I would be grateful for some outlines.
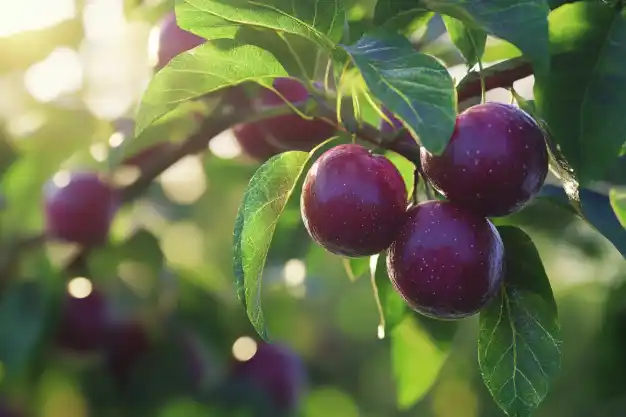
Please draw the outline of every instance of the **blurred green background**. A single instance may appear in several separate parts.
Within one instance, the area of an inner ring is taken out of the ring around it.
[[[0,304],[0,391],[6,407],[22,410],[23,415],[48,417],[127,416],[192,417],[196,416],[263,415],[253,410],[227,411],[219,405],[226,394],[209,396],[187,389],[176,376],[186,355],[167,346],[184,331],[196,338],[207,361],[197,366],[219,379],[230,361],[248,346],[246,337],[255,337],[232,286],[231,246],[234,218],[245,187],[258,164],[244,156],[229,131],[214,139],[203,155],[185,157],[161,175],[146,194],[121,210],[114,222],[110,244],[90,255],[85,273],[65,277],[60,268],[77,253],[73,246],[52,243],[26,253],[0,276],[4,290]],[[155,64],[159,22],[173,4],[156,0],[1,0],[0,5],[0,123],[2,135],[0,158],[2,206],[0,229],[3,252],[0,265],[11,264],[15,242],[42,231],[42,187],[50,177],[62,182],[68,170],[85,169],[110,173],[119,186],[135,180],[137,171],[115,167],[130,129],[119,120],[132,117]],[[477,318],[463,320],[447,357],[438,350],[429,336],[412,328],[414,321],[405,323],[409,337],[401,360],[420,386],[440,360],[446,361],[434,385],[421,395],[419,386],[414,391],[421,400],[411,408],[398,407],[390,340],[377,338],[378,315],[368,275],[351,282],[341,261],[311,243],[301,223],[296,203],[290,204],[279,225],[265,272],[264,306],[273,339],[295,350],[305,362],[309,377],[309,389],[302,398],[299,414],[304,417],[391,417],[395,416],[486,417],[502,415],[482,383],[476,360]],[[578,219],[540,200],[511,219],[529,233],[539,249],[559,304],[563,335],[563,367],[537,417],[626,416],[626,299],[624,259],[602,236]],[[52,341],[62,292],[86,292],[93,283],[103,289],[121,315],[140,317],[163,348],[137,372],[138,382],[123,395],[114,392],[98,357],[74,355],[58,350]],[[194,127],[185,114],[152,130],[152,141],[182,140]],[[437,20],[429,47],[452,64],[460,61],[444,35],[437,37]],[[487,98],[509,101],[508,92],[495,90]],[[519,92],[528,96],[533,79],[522,81]],[[27,297],[15,293],[15,282],[25,286]],[[407,162],[396,156],[394,160],[408,172]]]

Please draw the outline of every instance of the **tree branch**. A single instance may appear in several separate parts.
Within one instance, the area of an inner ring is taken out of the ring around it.
[[[206,150],[211,139],[234,125],[293,112],[292,108],[286,105],[260,112],[252,106],[244,105],[233,110],[232,102],[227,99],[222,108],[230,107],[230,111],[219,111],[203,120],[197,131],[186,140],[173,148],[169,148],[161,154],[148,166],[144,166],[138,179],[120,190],[122,204],[127,204],[141,196],[162,173],[185,156],[200,153]],[[403,156],[417,165],[420,159],[420,150],[418,145],[405,141],[385,138],[376,127],[356,121],[349,110],[349,106],[342,106],[346,110],[342,117],[343,123],[338,123],[334,108],[329,107],[322,101],[316,100],[317,106],[312,112],[311,116],[321,118],[334,125],[338,130],[354,134],[362,140],[393,151]],[[528,62],[521,58],[515,58],[486,68],[483,72],[486,89],[489,90],[501,87],[510,87],[516,81],[532,74],[532,68]],[[456,88],[459,103],[481,95],[481,83],[477,73],[473,72],[462,79]],[[65,271],[68,275],[86,273],[86,261],[90,248],[83,248],[66,264]],[[43,234],[27,240],[25,244],[18,244],[18,249],[28,250],[34,246],[45,243],[47,237]],[[297,106],[303,113],[310,103]]]

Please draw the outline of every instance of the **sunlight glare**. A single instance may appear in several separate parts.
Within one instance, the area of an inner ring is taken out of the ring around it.
[[[80,57],[78,53],[72,49],[65,47],[59,47],[50,53],[47,58],[31,66],[26,72],[24,76],[24,82],[27,90],[35,99],[41,102],[49,102],[55,100],[61,95],[78,91],[82,87],[83,79],[83,69]]]
[[[231,159],[237,157],[242,153],[242,149],[234,135],[232,129],[229,129],[212,138],[209,144],[209,149],[216,157],[223,159]]]
[[[48,28],[76,16],[76,7],[75,0],[23,0],[15,2],[4,1],[0,15],[0,37],[7,37],[21,32]]]

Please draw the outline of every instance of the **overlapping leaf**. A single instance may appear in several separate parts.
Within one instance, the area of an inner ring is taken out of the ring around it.
[[[244,0],[178,0],[176,8],[182,26],[201,34],[204,27],[209,27],[220,21],[225,21],[237,25],[250,25],[306,37],[331,50],[342,37],[345,20],[345,11],[341,0],[268,0],[264,1]]]
[[[560,367],[561,351],[560,333],[557,315],[557,310],[550,285],[539,256],[530,238],[519,229],[509,226],[498,227],[505,245],[506,255],[506,278],[499,294],[480,314],[480,326],[478,350],[479,362],[484,381],[498,405],[511,417],[528,417],[544,399],[548,392],[551,380]]]
[[[451,16],[462,21],[476,29],[481,29],[490,34],[510,42],[520,49],[533,63],[538,72],[545,72],[549,67],[550,60],[548,42],[548,20],[549,6],[545,0],[428,0],[402,1],[386,0],[376,8],[376,16],[382,23],[398,15],[414,15],[428,11],[432,11]],[[527,35],[532,32],[532,36]]]
[[[449,16],[444,16],[443,18],[448,32],[452,41],[462,54],[470,67],[476,65],[482,57],[485,50],[487,35],[482,29],[471,27],[459,20]]]
[[[379,100],[383,102],[388,109],[402,120],[407,128],[414,136],[419,137],[421,142],[429,151],[438,154],[444,150],[452,134],[456,116],[456,94],[452,78],[444,66],[431,56],[416,52],[408,40],[403,36],[384,33],[364,35],[356,44],[344,47],[360,71],[371,93]]]
[[[226,39],[207,43],[179,55],[153,77],[144,95],[136,117],[135,134],[139,135],[146,127],[185,101],[248,81],[253,81],[263,85],[270,86],[274,78],[289,75],[274,55],[257,46],[241,44],[235,41]]]
[[[626,192],[622,189],[615,188],[610,191],[610,201],[616,216],[622,225],[622,226],[626,228]]]

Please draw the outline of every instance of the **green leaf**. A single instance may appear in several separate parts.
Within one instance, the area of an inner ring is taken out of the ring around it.
[[[431,56],[416,52],[408,40],[400,35],[382,33],[377,35],[365,35],[356,44],[344,47],[359,69],[370,92],[401,120],[414,137],[419,137],[422,144],[430,151],[436,154],[443,152],[452,134],[456,117],[456,94],[452,78],[444,66]]]
[[[414,5],[407,2],[401,2],[393,0],[379,0],[376,5],[373,22],[377,25],[390,29],[397,30],[406,35],[410,34],[421,27],[429,23],[434,14],[422,8],[414,8]]]
[[[380,19],[384,21],[392,17],[394,13],[398,15],[407,14],[418,14],[428,10],[451,16],[462,21],[476,29],[481,29],[492,35],[503,39],[515,45],[532,61],[537,72],[544,72],[549,69],[550,59],[548,43],[548,18],[549,8],[545,0],[428,0],[402,1],[384,0],[385,7],[376,8]],[[527,35],[532,32],[532,36]]]
[[[236,218],[234,234],[234,261],[235,283],[238,294],[245,307],[251,323],[263,338],[267,338],[266,326],[261,304],[261,294],[262,274],[274,231],[279,218],[309,157],[307,152],[292,151],[276,155],[263,164],[256,172],[250,181],[246,190]]]
[[[288,75],[277,59],[269,52],[256,46],[241,44],[231,40],[220,40],[207,43],[179,55],[153,77],[144,95],[136,117],[135,135],[140,135],[148,126],[183,102],[221,89],[248,81],[253,81],[270,88],[274,78]]]
[[[561,150],[575,171],[582,186],[593,180],[600,179],[616,159],[626,136],[626,120],[621,109],[626,108],[626,67],[622,65],[626,58],[626,42],[620,41],[626,38],[626,9],[619,13],[613,8],[600,2],[578,2],[562,6],[553,12],[550,19],[551,26],[550,39],[552,48],[570,51],[552,56],[552,71],[548,74],[537,75],[534,90],[538,110],[549,125],[552,133]]]
[[[381,318],[378,333],[379,337],[383,338],[385,334],[389,334],[402,320],[409,310],[406,303],[393,287],[387,272],[386,259],[384,255],[377,255],[371,258],[371,271],[375,296],[380,310]]]
[[[459,50],[465,59],[469,68],[477,64],[484,54],[487,38],[487,34],[482,29],[471,27],[461,21],[449,16],[443,16],[444,23],[452,41]]]
[[[330,50],[339,42],[342,37],[346,18],[344,6],[340,0],[266,0],[261,2],[252,0],[177,0],[176,10],[183,28],[193,29],[200,33],[199,27],[210,27],[216,23],[216,18],[238,25],[250,25],[305,37]]]
[[[449,349],[433,340],[429,334],[418,322],[413,315],[408,315],[391,333],[391,345],[393,373],[396,381],[398,406],[403,410],[407,410],[426,395],[435,382],[448,355]]]
[[[563,188],[552,185],[544,185],[538,196],[546,199],[580,217],[587,222],[610,241],[621,254],[626,258],[626,232],[620,223],[612,207],[608,196],[584,188],[578,189],[578,200],[580,208],[575,207],[571,204],[570,199]]]
[[[614,211],[618,219],[622,225],[626,228],[626,191],[623,189],[619,189],[615,188],[610,190],[610,201]]]
[[[45,329],[45,324],[48,313],[49,300],[42,285],[34,281],[27,281],[12,284],[4,291],[0,299],[0,321],[2,325],[0,329],[0,360],[9,379],[23,372],[39,343]]]
[[[351,282],[354,282],[369,271],[370,261],[370,257],[362,257],[360,258],[343,258],[343,264],[347,275]]]
[[[522,230],[509,226],[503,226],[498,228],[506,248],[506,278],[499,295],[481,312],[478,348],[479,364],[485,384],[500,407],[511,417],[526,417],[531,415],[547,394],[551,380],[560,368],[561,352],[561,343],[556,304],[554,300],[551,288],[540,258],[530,238]]]

